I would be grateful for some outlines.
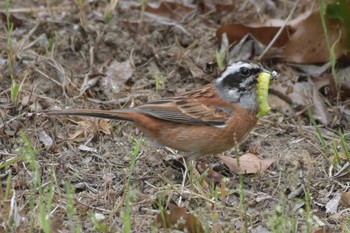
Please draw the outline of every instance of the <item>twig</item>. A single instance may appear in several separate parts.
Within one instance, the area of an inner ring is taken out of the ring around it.
[[[265,49],[261,55],[259,56],[258,60],[261,60],[262,58],[272,46],[278,38],[287,25],[295,11],[298,4],[300,0],[297,0],[294,5],[290,13],[284,23],[284,24],[276,34],[269,44]]]

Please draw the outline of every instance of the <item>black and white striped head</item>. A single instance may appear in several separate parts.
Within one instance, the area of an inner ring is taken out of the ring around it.
[[[249,61],[243,60],[241,61],[237,61],[230,65],[221,73],[220,77],[216,80],[214,84],[217,92],[223,101],[234,103],[240,103],[248,106],[241,106],[247,108],[255,108],[256,98],[256,89],[257,79],[260,73],[265,72],[271,74],[273,80],[277,77],[277,72],[271,71],[263,66],[259,63],[254,61]],[[252,103],[248,101],[251,99]],[[247,101],[250,103],[246,103]]]

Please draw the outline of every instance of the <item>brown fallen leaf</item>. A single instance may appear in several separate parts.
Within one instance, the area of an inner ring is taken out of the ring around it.
[[[316,230],[312,233],[331,233],[332,231],[328,229],[320,228]]]
[[[102,119],[98,120],[91,120],[87,118],[81,121],[77,121],[78,127],[76,131],[69,135],[69,140],[73,140],[80,136],[82,134],[85,136],[89,133],[96,135],[99,133],[104,133],[102,134],[110,135],[111,134],[109,121],[107,120]]]
[[[197,168],[198,168],[200,172],[205,172],[205,170],[208,174],[208,178],[211,179],[213,179],[215,182],[220,183],[222,182],[225,177],[223,176],[219,173],[215,171],[209,167],[208,167],[203,163],[199,163],[197,164]]]
[[[221,41],[222,36],[225,32],[230,44],[236,43],[242,39],[245,35],[250,34],[260,42],[267,46],[274,37],[280,28],[281,27],[268,27],[264,26],[260,27],[251,27],[240,24],[226,24],[219,28],[216,32],[216,37],[218,41]],[[290,34],[292,34],[293,30],[291,27],[287,26],[282,32],[281,34],[273,45],[275,47],[281,47],[286,44],[289,39]]]
[[[243,155],[238,159],[227,156],[220,156],[220,157],[233,173],[238,174],[254,174],[258,173],[260,174],[267,170],[268,168],[275,160],[271,159],[262,160],[257,156],[256,155],[251,153],[248,153]]]
[[[157,225],[166,228],[173,228],[181,231],[185,231],[191,233],[203,233],[204,231],[202,224],[199,219],[192,214],[187,212],[186,208],[180,207],[173,204],[170,204],[170,213],[163,211],[156,216],[156,220],[155,221]]]
[[[294,32],[289,41],[285,44],[284,53],[284,61],[298,63],[323,63],[329,61],[329,53],[327,43],[326,43],[319,10],[316,10],[308,17],[295,26],[296,31]],[[334,53],[336,58],[339,58],[347,52],[346,32],[344,27],[340,21],[327,19],[326,17],[327,32],[329,40],[331,46],[334,46]]]
[[[99,120],[98,125],[98,131],[103,133],[107,135],[110,135],[111,134],[109,121],[105,120]]]
[[[10,24],[11,24],[13,25],[13,29],[20,28],[18,27],[23,27],[25,23],[25,21],[24,20],[17,17],[12,14],[10,14],[9,18]],[[5,26],[7,23],[7,17],[5,13],[1,12],[0,13],[0,19]]]
[[[339,203],[342,207],[349,208],[350,206],[350,192],[345,192],[341,193],[340,201]]]
[[[80,135],[84,133],[85,134],[89,129],[93,128],[92,125],[91,121],[86,120],[82,120],[82,121],[75,122],[79,125],[79,128],[73,133],[69,135],[69,140],[73,140],[80,136]]]

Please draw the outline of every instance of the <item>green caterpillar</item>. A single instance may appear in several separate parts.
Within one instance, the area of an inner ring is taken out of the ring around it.
[[[262,72],[258,77],[257,90],[259,110],[257,117],[260,118],[266,115],[267,115],[271,108],[270,107],[268,103],[268,91],[271,74],[264,72]]]

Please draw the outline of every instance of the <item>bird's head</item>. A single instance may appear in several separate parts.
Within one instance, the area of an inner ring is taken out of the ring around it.
[[[272,79],[276,79],[278,77],[278,73],[276,71],[272,71],[263,66],[259,62],[242,60],[233,63],[226,67],[214,84],[217,92],[221,99],[227,102],[239,104],[241,107],[254,110],[257,109],[257,92],[256,88],[258,77],[263,72],[270,74]]]

